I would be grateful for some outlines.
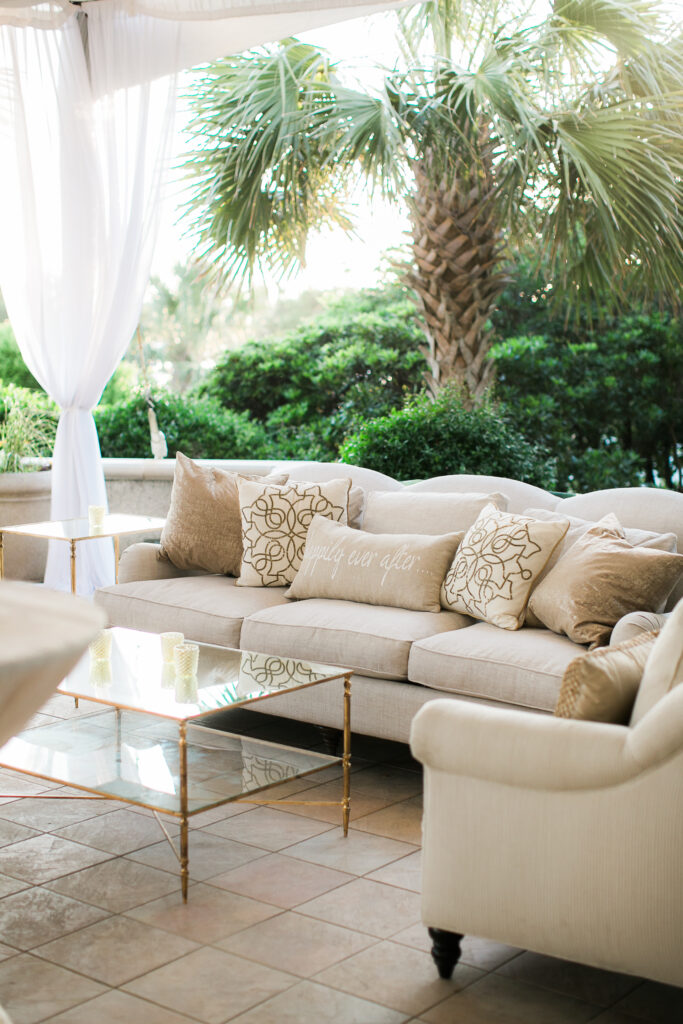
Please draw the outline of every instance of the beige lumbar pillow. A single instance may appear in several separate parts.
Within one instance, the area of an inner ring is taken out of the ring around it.
[[[529,609],[543,625],[557,633],[564,633],[576,642],[596,647],[607,643],[613,628],[624,615],[634,611],[654,611],[666,600],[683,572],[683,555],[632,545],[615,531],[607,531],[598,525],[585,533],[534,590],[529,601]]]
[[[161,556],[169,559],[177,568],[186,571],[201,570],[209,573],[239,575],[242,554],[242,533],[238,489],[240,480],[258,480],[283,485],[287,480],[287,473],[273,474],[267,477],[244,476],[209,466],[201,466],[178,451],[176,461],[170,506],[161,537]]]
[[[505,629],[517,630],[523,622],[528,595],[536,579],[568,529],[568,519],[557,522],[542,522],[522,515],[500,512],[491,504],[485,507],[465,536],[445,579],[441,592],[441,602],[443,607],[469,615]]]
[[[365,532],[376,534],[402,534],[443,535],[447,533],[466,531],[475,521],[480,512],[490,503],[503,511],[507,509],[508,498],[501,494],[466,493],[392,492],[375,491],[368,493],[362,527]]]
[[[282,486],[267,485],[254,482],[242,482],[239,486],[239,499],[242,524],[243,554],[238,586],[283,586],[292,582],[300,566],[306,544],[309,526],[316,515],[346,523],[351,479],[337,479],[318,484],[298,482]]]
[[[328,598],[432,612],[440,612],[439,592],[446,571],[462,538],[462,533],[434,536],[411,534],[366,534],[316,515],[309,529],[304,556],[297,574],[287,594],[291,598]]]
[[[683,598],[677,604],[667,619],[648,659],[638,692],[630,721],[631,726],[635,725],[668,693],[677,686],[683,683]]]
[[[554,714],[560,717],[627,725],[648,658],[654,646],[658,631],[644,633],[615,646],[598,648],[573,660],[565,671]]]

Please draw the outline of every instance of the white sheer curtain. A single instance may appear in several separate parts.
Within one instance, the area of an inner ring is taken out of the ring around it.
[[[73,15],[61,26],[47,30],[4,26],[0,32],[0,129],[3,143],[0,164],[0,220],[3,227],[0,251],[0,283],[21,352],[32,373],[61,409],[53,461],[52,519],[85,516],[88,504],[106,504],[106,491],[92,409],[123,354],[136,326],[151,262],[163,172],[168,155],[175,104],[175,81],[172,76],[149,82],[143,72],[148,55],[158,46],[170,54],[177,45],[178,27],[166,21],[128,15],[118,4],[91,4],[86,21]],[[111,541],[94,541],[78,546],[78,590],[83,593],[114,581]],[[61,589],[68,588],[68,552],[65,544],[51,545],[45,582]],[[127,80],[143,84],[110,88],[124,68]]]

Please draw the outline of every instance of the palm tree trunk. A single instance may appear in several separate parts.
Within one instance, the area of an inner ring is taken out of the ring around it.
[[[466,401],[475,404],[481,400],[492,378],[493,364],[485,358],[491,344],[490,316],[502,291],[509,279],[501,268],[503,262],[502,235],[495,212],[489,150],[485,150],[475,163],[470,152],[454,161],[446,175],[436,177],[431,171],[429,156],[415,168],[415,188],[412,204],[414,269],[408,280],[420,298],[426,326],[427,344],[423,350],[431,368],[425,375],[429,389],[435,394],[447,381],[454,379],[460,384]]]

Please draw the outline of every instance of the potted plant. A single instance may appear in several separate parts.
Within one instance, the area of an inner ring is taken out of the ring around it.
[[[45,400],[29,390],[10,386],[5,389],[0,409],[0,527],[49,519],[52,476],[48,457],[53,448],[56,425],[56,417]],[[4,568],[6,577],[30,580],[43,580],[47,543],[8,535],[4,545]]]

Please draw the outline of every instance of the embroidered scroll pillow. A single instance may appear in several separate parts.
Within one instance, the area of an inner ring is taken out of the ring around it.
[[[469,615],[505,629],[516,630],[522,625],[528,596],[535,581],[545,566],[553,551],[563,538],[569,526],[567,518],[551,522],[542,522],[523,515],[501,512],[492,504],[484,508],[473,525],[467,532],[446,575],[441,591],[442,607]]]
[[[282,486],[273,486],[243,481],[238,488],[242,523],[243,553],[240,576],[236,584],[243,586],[283,586],[292,582],[301,563],[309,527],[315,515],[346,523],[351,479],[338,479],[318,484],[298,482]]]
[[[445,573],[464,534],[456,533],[439,536],[412,534],[367,534],[317,516],[309,528],[305,551],[301,566],[287,594],[291,598],[323,598],[353,601],[430,612],[440,612],[439,592]]]
[[[287,482],[287,473],[273,474],[267,477],[244,476],[209,466],[202,466],[178,451],[176,460],[170,506],[161,537],[161,556],[169,559],[177,568],[185,571],[200,570],[209,573],[239,575],[242,554],[242,535],[238,489],[239,481],[254,480],[280,485]]]

